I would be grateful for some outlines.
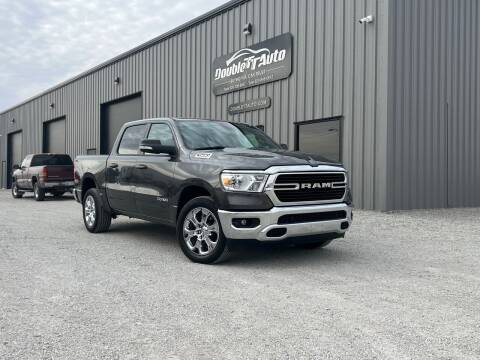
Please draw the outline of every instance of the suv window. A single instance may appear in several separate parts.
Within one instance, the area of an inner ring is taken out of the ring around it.
[[[34,155],[32,159],[30,167],[31,165],[32,167],[39,166],[52,166],[59,165],[64,166],[73,165],[72,159],[71,159],[69,155],[56,155],[46,154],[43,154],[39,155]]]
[[[123,155],[127,155],[138,154],[140,142],[144,137],[147,127],[147,123],[142,125],[137,125],[129,127],[124,131],[121,141],[118,148],[118,154]]]
[[[153,140],[160,140],[160,141],[162,145],[171,146],[175,146],[175,143],[173,135],[170,126],[164,123],[160,123],[162,124],[152,124],[148,137],[148,139]]]

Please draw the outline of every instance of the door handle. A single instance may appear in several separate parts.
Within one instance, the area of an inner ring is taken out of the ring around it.
[[[140,169],[147,169],[147,166],[144,164],[139,164],[135,166],[135,168]]]
[[[117,168],[118,166],[118,164],[116,163],[111,163],[109,166],[109,168]]]

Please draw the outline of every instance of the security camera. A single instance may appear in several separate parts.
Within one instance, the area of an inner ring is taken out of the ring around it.
[[[250,35],[252,32],[252,24],[250,23],[246,23],[248,24],[245,24],[242,30],[244,35]]]
[[[359,19],[359,23],[361,24],[368,23],[372,23],[374,19],[373,15],[369,15],[363,18]]]

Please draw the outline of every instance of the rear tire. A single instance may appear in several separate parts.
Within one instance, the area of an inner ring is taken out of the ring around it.
[[[14,183],[13,181],[12,187],[11,189],[13,198],[18,199],[23,197],[24,192],[20,191],[18,188],[16,181]]]
[[[326,239],[328,240],[324,240],[308,243],[298,244],[294,245],[299,248],[308,250],[312,250],[325,247],[331,243],[334,239]]]
[[[43,201],[45,197],[45,191],[44,189],[39,187],[38,184],[39,183],[34,183],[33,187],[34,197],[36,201]]]
[[[87,191],[83,200],[83,218],[85,226],[88,231],[92,233],[99,233],[108,231],[109,227],[110,227],[112,218],[110,213],[105,209],[99,193],[97,189],[92,188]]]
[[[193,262],[205,264],[219,263],[227,259],[229,254],[228,242],[223,233],[217,212],[218,210],[212,198],[205,196],[201,196],[188,201],[181,210],[177,220],[177,238],[184,254]]]

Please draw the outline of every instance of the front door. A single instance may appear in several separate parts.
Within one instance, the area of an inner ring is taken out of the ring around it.
[[[106,190],[108,199],[111,207],[115,210],[128,214],[134,215],[138,213],[135,202],[134,191],[134,170],[139,160],[139,145],[141,140],[145,137],[148,126],[147,124],[128,126],[124,131],[118,147],[113,149],[111,154],[107,161],[106,176]]]
[[[18,177],[17,180],[17,184],[19,188],[26,189],[30,189],[31,185],[31,181],[29,181],[29,169],[32,157],[32,155],[28,155],[23,161],[21,165],[21,173]]]
[[[172,157],[167,154],[143,154],[138,157],[138,163],[134,170],[134,174],[135,192],[137,208],[140,214],[144,217],[151,218],[165,223],[171,221],[174,208],[173,207],[171,201],[176,161]],[[147,138],[153,140],[159,140],[163,145],[176,146],[172,130],[168,124],[159,122],[152,124],[149,132]]]

